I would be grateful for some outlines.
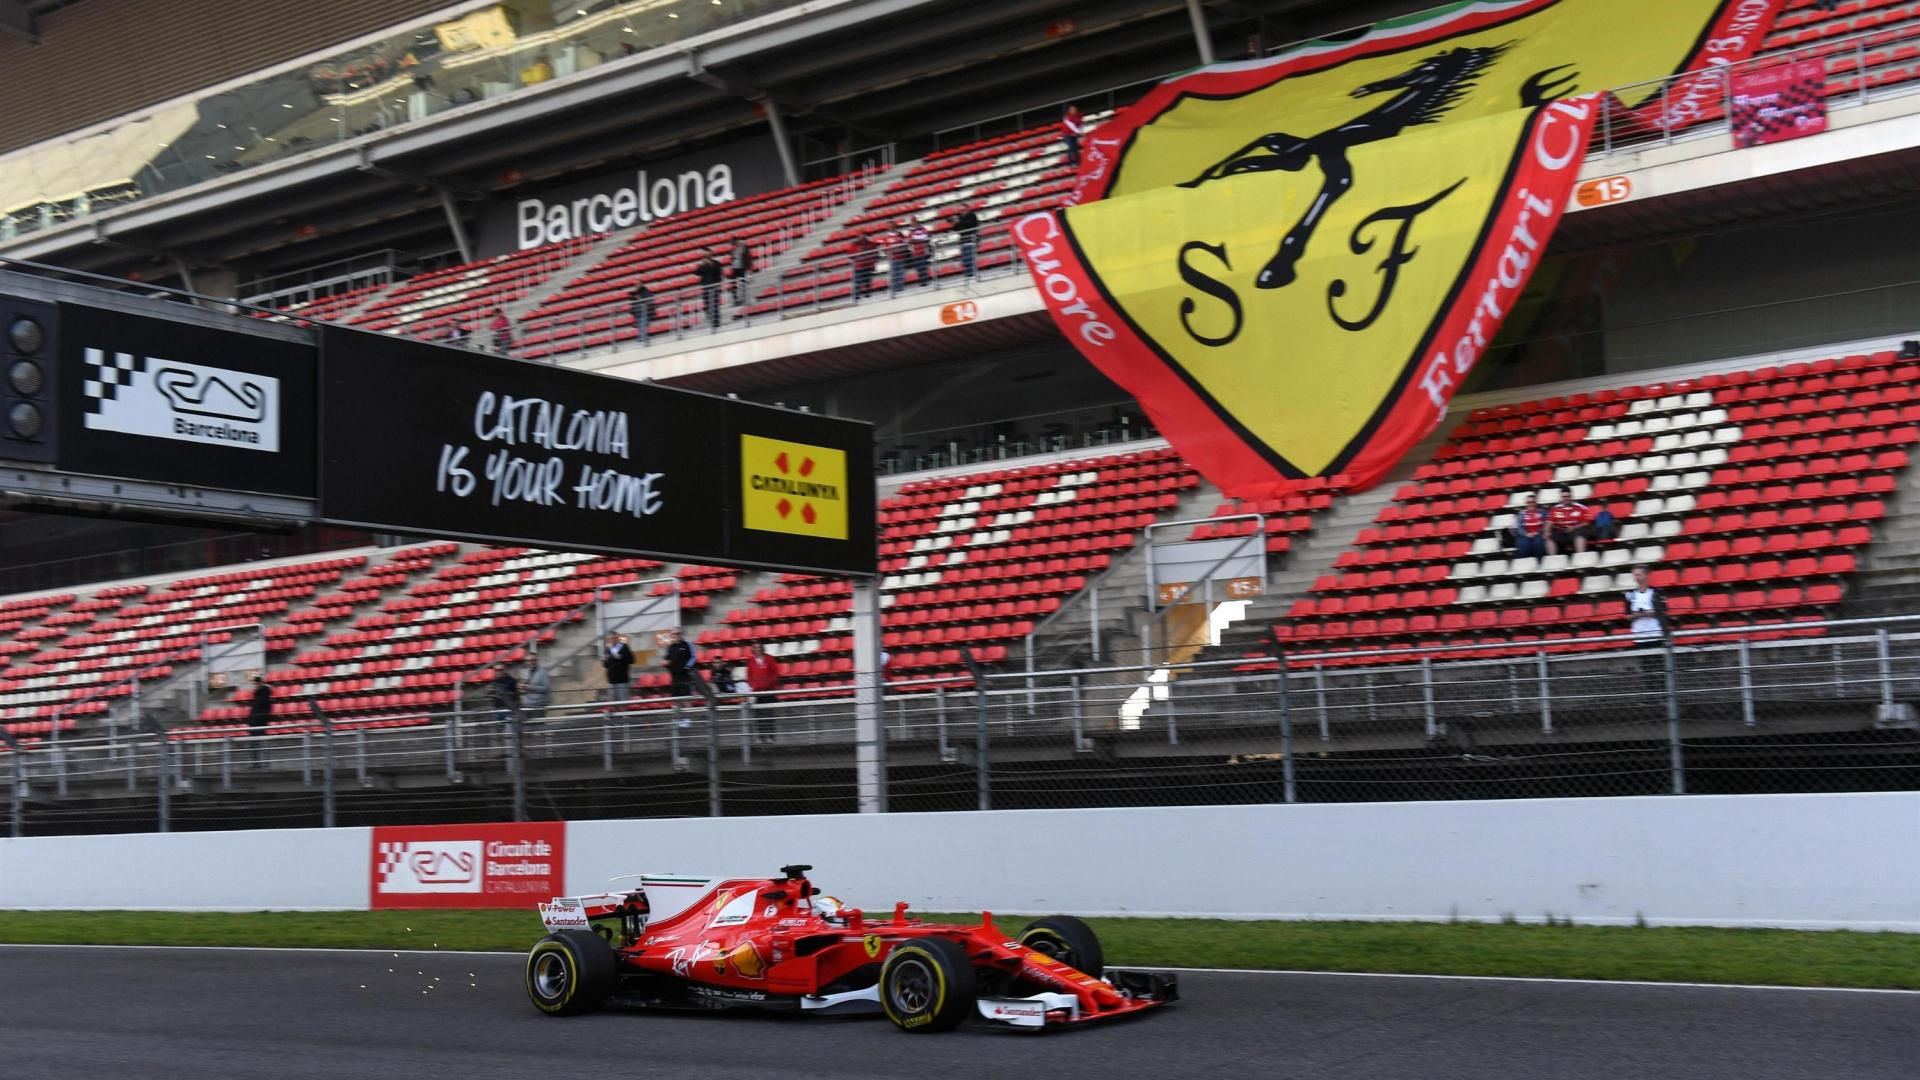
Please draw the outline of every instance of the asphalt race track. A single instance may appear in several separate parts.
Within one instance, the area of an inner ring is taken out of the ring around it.
[[[571,1020],[538,1015],[523,998],[519,957],[501,955],[0,946],[0,1075],[51,1080],[72,1077],[212,1078],[505,1077],[624,1075],[658,1078],[1025,1078],[1304,1077],[1589,1080],[1599,1077],[1911,1079],[1920,1053],[1920,994],[1194,972],[1182,974],[1182,1003],[1135,1020],[1042,1035],[976,1026],[928,1036],[902,1034],[882,1019],[695,1013],[607,1012]]]

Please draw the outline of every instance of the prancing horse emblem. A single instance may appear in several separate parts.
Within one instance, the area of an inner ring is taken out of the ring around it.
[[[1378,106],[1330,130],[1306,138],[1278,131],[1260,137],[1179,186],[1190,188],[1243,173],[1274,171],[1298,172],[1317,160],[1323,175],[1322,186],[1300,221],[1285,235],[1276,254],[1257,275],[1256,286],[1263,289],[1281,288],[1295,281],[1295,267],[1329,208],[1353,185],[1353,172],[1346,154],[1356,146],[1392,138],[1411,126],[1435,123],[1474,86],[1474,80],[1511,47],[1512,42],[1491,46],[1455,48],[1429,56],[1402,74],[1360,86],[1349,95],[1358,99],[1390,91],[1399,91]]]

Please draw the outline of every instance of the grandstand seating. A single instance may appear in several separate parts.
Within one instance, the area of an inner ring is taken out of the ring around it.
[[[328,635],[319,647],[303,651],[269,677],[276,690],[274,713],[279,725],[297,727],[311,723],[310,703],[332,715],[378,726],[396,726],[424,721],[423,710],[452,706],[463,684],[478,684],[491,677],[491,664],[524,660],[524,645],[535,636],[550,642],[555,622],[585,619],[596,592],[657,575],[660,562],[518,548],[490,548],[468,552],[344,628]],[[729,579],[704,568],[691,575],[701,605]],[[202,721],[229,724],[245,719],[244,703],[203,709]],[[352,608],[342,594],[325,607],[336,613]],[[453,544],[428,549],[431,558],[455,551]],[[408,572],[421,569],[417,554]]]
[[[1042,619],[1137,542],[1142,529],[1178,502],[1177,492],[1197,486],[1197,474],[1169,450],[1163,449],[909,483],[881,503],[879,511],[883,648],[890,653],[888,673],[895,682],[950,676],[964,671],[961,646],[969,647],[981,663],[998,661]],[[783,662],[783,690],[823,689],[850,685],[852,674],[851,587],[846,582],[789,574],[697,637],[705,659],[740,664],[758,643]]]
[[[536,359],[639,338],[630,311],[630,291],[642,281],[656,297],[650,333],[668,334],[705,316],[695,290],[695,267],[702,256],[712,253],[726,262],[731,246],[744,239],[753,251],[756,266],[764,266],[792,248],[832,206],[869,181],[865,173],[792,187],[677,215],[659,224],[642,228],[629,241],[548,298],[521,322],[521,356]],[[732,319],[740,314],[727,285],[724,309]]]
[[[1920,437],[1920,365],[1885,352],[1587,393],[1474,411],[1428,465],[1424,465],[1274,630],[1296,656],[1425,645],[1508,645],[1492,654],[1618,646],[1581,640],[1622,632],[1629,564],[1649,563],[1680,629],[1726,628],[1725,638],[1763,639],[1797,634],[1794,623],[1820,620],[1844,597],[1844,583]],[[1618,537],[1582,553],[1516,558],[1506,555],[1501,537],[1523,493],[1537,491],[1543,504],[1553,502],[1564,485],[1592,506],[1610,508],[1619,522]]]
[[[421,274],[402,283],[349,321],[367,330],[401,333],[424,338],[442,337],[457,326],[477,336],[484,334],[490,312],[519,300],[558,273],[599,237],[585,237],[541,246],[510,254]]]
[[[297,316],[301,318],[292,321],[311,320],[321,322],[336,322],[357,306],[370,300],[376,295],[389,287],[389,283],[379,283],[301,302],[279,309],[289,316]],[[265,318],[272,317],[263,312],[255,312],[254,316]]]
[[[850,256],[902,217],[927,227],[936,249],[933,267],[937,278],[961,275],[961,263],[939,249],[957,244],[949,223],[964,207],[972,207],[983,224],[976,266],[983,273],[1012,263],[1016,257],[1011,235],[993,225],[1031,210],[1056,205],[1073,183],[1056,123],[937,152],[921,160],[784,274],[779,281],[760,290],[750,311],[754,315],[852,298]],[[889,266],[883,258],[868,290],[883,293],[889,288]],[[1110,114],[1087,118],[1090,126]]]

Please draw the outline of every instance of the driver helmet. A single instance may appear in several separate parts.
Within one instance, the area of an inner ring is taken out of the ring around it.
[[[813,897],[811,902],[814,913],[825,921],[836,922],[841,920],[842,903],[836,897],[821,895]]]

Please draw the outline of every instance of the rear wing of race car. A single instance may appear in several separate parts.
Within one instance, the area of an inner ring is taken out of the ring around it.
[[[537,905],[543,923],[549,931],[568,929],[591,929],[590,920],[615,916],[629,891],[636,886],[647,889],[653,919],[663,918],[677,913],[696,901],[717,883],[719,879],[681,875],[634,874],[615,877],[608,882],[620,891],[555,897]]]

